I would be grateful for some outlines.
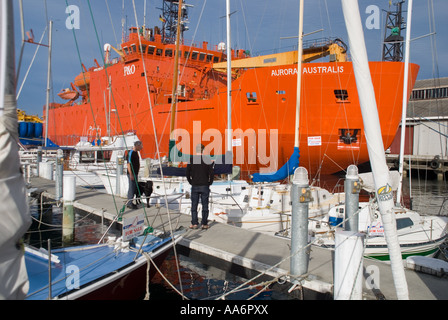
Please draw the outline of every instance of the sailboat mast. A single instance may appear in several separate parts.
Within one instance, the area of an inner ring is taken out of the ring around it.
[[[171,157],[171,149],[174,145],[174,138],[173,133],[175,125],[176,107],[177,97],[178,75],[179,50],[180,44],[180,32],[182,13],[182,0],[179,0],[178,7],[178,18],[177,23],[176,42],[176,46],[174,66],[173,83],[172,91],[171,110],[170,134],[170,140],[169,157]]]
[[[231,16],[230,9],[230,0],[226,0],[226,20],[227,28],[226,26],[227,40],[227,81],[227,126],[226,147],[227,145],[226,151],[232,151],[232,127],[231,114],[232,116],[231,107],[231,89],[232,81],[231,58],[231,37],[230,14]]]
[[[49,20],[49,33],[48,54],[48,61],[47,80],[47,84],[46,101],[46,105],[45,126],[45,147],[47,147],[48,134],[49,122],[49,111],[50,89],[51,69],[51,65],[52,43],[52,35],[53,21]]]
[[[296,107],[295,130],[295,138],[294,147],[299,147],[299,135],[300,113],[300,107],[301,89],[302,67],[303,45],[303,16],[304,0],[300,0],[299,28],[298,43],[298,51],[297,74],[297,84]]]
[[[404,151],[405,144],[406,124],[408,93],[409,64],[410,58],[410,46],[411,26],[412,12],[413,0],[408,0],[408,5],[406,25],[405,57],[405,62],[403,90],[402,112],[401,131],[400,147],[399,164],[399,175],[400,175],[396,201],[398,205],[401,201],[402,187],[403,173]]]
[[[376,197],[384,228],[384,232],[390,258],[392,273],[398,299],[409,299],[408,288],[404,271],[401,251],[398,239],[396,227],[394,208],[394,204],[388,166],[387,167],[376,100],[369,66],[358,2],[357,0],[341,0],[345,23],[349,39],[351,54],[363,121],[369,156],[375,183]]]

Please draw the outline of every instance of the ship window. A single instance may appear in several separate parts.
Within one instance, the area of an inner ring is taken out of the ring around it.
[[[248,104],[249,103],[256,103],[257,101],[257,96],[256,92],[247,92],[246,95]]]
[[[136,53],[137,52],[136,45],[135,44],[131,46],[132,50],[132,53]]]
[[[141,47],[141,51],[142,53],[146,53],[147,45],[146,44],[142,44]]]
[[[214,57],[213,61],[214,59],[214,63],[218,63],[219,61],[219,57]]]
[[[348,94],[347,90],[334,90],[334,92],[336,99],[337,102],[348,101]]]
[[[204,54],[206,53],[200,53],[199,57],[199,61],[204,61],[206,55]]]
[[[193,51],[192,54],[191,59],[193,60],[197,60],[198,56],[199,53],[197,51]]]
[[[213,55],[211,54],[207,54],[207,59],[206,60],[207,62],[211,62],[213,58]]]
[[[128,47],[124,47],[123,49],[126,55],[130,54],[129,53],[129,51]]]
[[[190,52],[189,51],[185,51],[184,54],[184,58],[187,59],[189,58],[190,54]]]
[[[165,52],[165,56],[170,57],[174,56],[173,55],[173,50],[171,49],[166,49]]]
[[[163,51],[163,49],[159,48],[157,48],[156,53],[157,56],[161,56]]]
[[[400,219],[396,219],[396,226],[397,230],[399,230],[405,228],[410,227],[414,225],[413,221],[409,218],[398,218]]]
[[[148,49],[148,53],[149,55],[153,55],[155,50],[155,47],[153,46],[149,46]]]
[[[411,100],[421,100],[430,99],[447,98],[448,96],[448,90],[447,86],[442,88],[426,89],[415,90],[413,91],[411,96]]]

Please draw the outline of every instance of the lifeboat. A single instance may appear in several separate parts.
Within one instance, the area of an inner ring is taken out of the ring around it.
[[[76,100],[79,96],[79,92],[72,90],[71,90],[68,88],[61,90],[60,94],[59,92],[58,95],[59,97],[65,100]]]
[[[85,91],[90,85],[90,72],[82,72],[76,77],[74,82],[75,86],[81,90],[81,91]]]

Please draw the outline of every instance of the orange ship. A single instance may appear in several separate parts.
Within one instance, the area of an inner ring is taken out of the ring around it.
[[[176,46],[157,27],[152,30],[134,27],[118,49],[106,44],[104,64],[87,69],[75,78],[74,84],[80,95],[79,100],[64,104],[51,103],[49,113],[49,138],[59,144],[75,144],[68,137],[82,136],[90,129],[98,130],[98,135],[119,134],[133,129],[145,145],[141,153],[143,158],[157,158],[156,139],[159,145],[160,156],[167,156],[169,143],[174,62]],[[349,164],[361,164],[369,160],[352,63],[346,61],[346,49],[342,41],[325,39],[304,44],[301,90],[300,133],[300,165],[306,167],[310,173],[332,173],[346,169]],[[267,168],[275,170],[283,165],[293,152],[297,85],[297,51],[256,57],[251,57],[243,50],[232,50],[232,80],[231,97],[234,165],[239,165],[244,173],[253,173]],[[175,126],[178,134],[177,145],[185,153],[191,153],[197,141],[212,145],[211,153],[225,153],[225,131],[227,127],[226,56],[222,44],[212,48],[204,41],[201,46],[181,44],[179,50],[179,75],[176,96]],[[401,119],[404,63],[393,61],[370,62],[370,70],[375,91],[385,150],[391,145]],[[414,85],[419,66],[410,64],[409,95]],[[310,62],[326,56],[330,56],[330,62]],[[119,58],[111,59],[111,48],[119,54]]]

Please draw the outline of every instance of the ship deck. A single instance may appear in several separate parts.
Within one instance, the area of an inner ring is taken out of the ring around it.
[[[179,245],[179,252],[192,258],[205,257],[220,264],[218,266],[232,273],[239,273],[248,278],[263,272],[268,277],[286,279],[285,275],[289,273],[290,240],[271,236],[216,222],[211,222],[209,230],[189,230],[190,216],[170,210],[170,217],[175,219],[172,228],[182,227],[188,230]],[[332,299],[334,255],[331,250],[313,247],[310,253],[308,273],[300,282],[304,299]],[[94,190],[77,187],[74,205],[76,212],[94,214],[102,219],[113,220],[118,210],[123,206],[125,199],[116,197]],[[448,281],[446,277],[441,278],[407,269],[405,271],[408,284],[410,300],[441,300],[448,299]],[[390,265],[380,261],[364,259],[364,268],[372,265],[379,269],[379,290],[368,289],[367,284],[369,275],[364,275],[363,288],[363,298],[367,300],[383,299],[392,300],[397,300]],[[30,192],[32,196],[42,195],[44,199],[55,199],[55,182],[41,178],[33,177],[30,182]],[[144,208],[155,229],[169,231],[170,227],[165,209],[156,207]],[[133,210],[126,210],[124,215],[132,215],[144,212],[143,208]]]

